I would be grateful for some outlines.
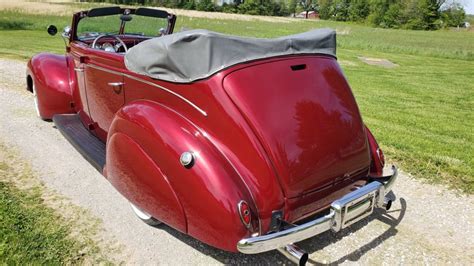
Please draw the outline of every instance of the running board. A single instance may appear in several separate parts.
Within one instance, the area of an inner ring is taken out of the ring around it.
[[[88,162],[101,173],[105,165],[106,153],[106,145],[96,137],[87,129],[83,125],[78,114],[63,114],[59,115],[54,115],[52,119],[57,128],[63,135]]]

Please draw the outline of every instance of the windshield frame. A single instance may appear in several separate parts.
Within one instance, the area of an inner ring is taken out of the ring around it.
[[[157,9],[145,8],[121,8],[117,6],[110,6],[112,7],[97,8],[78,12],[73,15],[72,27],[71,28],[70,42],[75,41],[81,41],[77,35],[77,32],[79,21],[87,17],[95,17],[116,15],[129,14],[137,16],[154,17],[158,18],[167,19],[167,27],[165,30],[166,35],[173,33],[174,27],[176,20],[176,16],[165,11]]]

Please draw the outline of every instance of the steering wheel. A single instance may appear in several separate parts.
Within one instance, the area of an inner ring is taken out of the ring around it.
[[[96,46],[98,41],[98,40],[105,37],[111,37],[118,41],[122,47],[124,47],[125,52],[129,51],[128,50],[128,49],[124,42],[117,36],[116,35],[102,34],[95,38],[95,40],[93,42],[91,47],[94,49],[100,49]],[[120,49],[120,46],[119,45],[116,50],[115,48],[116,52],[119,47]]]

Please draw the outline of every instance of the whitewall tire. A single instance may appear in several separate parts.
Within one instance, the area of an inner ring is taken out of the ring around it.
[[[144,211],[140,209],[136,206],[132,204],[131,205],[132,209],[138,218],[147,224],[153,226],[157,226],[161,224],[162,222],[151,216],[151,215]]]
[[[34,104],[37,116],[40,118],[41,118],[40,112],[39,109],[39,103],[37,94],[36,89],[34,83],[33,83],[32,87],[32,91],[34,99]]]

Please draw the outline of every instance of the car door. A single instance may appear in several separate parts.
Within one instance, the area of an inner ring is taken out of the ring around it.
[[[80,116],[82,121],[87,125],[91,124],[92,122],[89,110],[87,104],[87,97],[85,84],[84,67],[83,56],[74,56],[74,70],[76,77],[77,86],[77,90],[73,90],[73,97],[74,105],[76,110]]]
[[[122,71],[123,67],[123,56],[103,51],[95,50],[88,56],[88,61],[84,66],[85,84],[87,95],[88,108],[93,122],[90,128],[99,138],[105,142],[107,138],[107,133],[115,114],[124,104],[124,87]]]

